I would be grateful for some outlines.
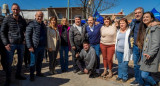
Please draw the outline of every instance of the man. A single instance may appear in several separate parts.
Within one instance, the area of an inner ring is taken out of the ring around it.
[[[74,71],[72,72],[76,73],[80,70],[79,69],[76,63],[77,59],[75,56],[76,54],[80,52],[83,47],[83,44],[82,44],[85,38],[85,29],[81,24],[81,17],[79,16],[75,16],[75,23],[74,23],[72,27],[71,25],[71,28],[69,32],[69,40],[71,45],[71,49],[72,51],[71,50],[72,54],[73,65]]]
[[[26,22],[19,13],[20,13],[20,8],[18,4],[14,3],[12,6],[11,10],[13,13],[5,18],[4,18],[1,28],[1,38],[4,45],[7,51],[8,56],[7,56],[6,77],[6,84],[8,85],[10,84],[11,72],[11,65],[12,63],[15,50],[17,50],[18,56],[18,61],[16,73],[15,78],[20,80],[24,80],[26,79],[25,77],[21,75],[21,70],[23,61],[24,47],[24,35],[26,28],[26,24],[27,26]]]
[[[46,44],[47,40],[46,27],[42,20],[43,20],[43,13],[41,11],[37,11],[39,12],[36,12],[35,19],[34,21],[30,22],[26,29],[26,42],[27,46],[29,49],[31,57],[30,68],[30,81],[34,81],[35,80],[34,76],[35,77],[34,73],[35,71],[35,66],[36,68],[36,76],[42,77],[44,76],[41,72],[42,63],[44,55],[44,51],[47,43]]]
[[[77,61],[77,64],[81,71],[82,72],[86,74],[88,74],[89,72],[89,75],[90,73],[89,78],[95,78],[96,76],[96,69],[97,65],[96,61],[97,63],[96,53],[94,49],[95,48],[90,47],[90,46],[88,41],[84,41],[83,44],[83,48],[80,53],[81,54],[76,54],[76,58],[80,59]]]
[[[89,16],[88,21],[88,26],[86,26],[86,30],[88,37],[90,45],[95,49],[96,53],[97,57],[96,55],[97,59],[97,67],[96,71],[99,75],[100,61],[100,30],[102,26],[102,24],[99,24],[95,25],[94,22],[94,18],[91,16]]]

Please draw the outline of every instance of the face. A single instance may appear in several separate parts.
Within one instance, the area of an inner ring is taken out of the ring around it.
[[[105,26],[109,26],[110,21],[106,19],[105,21],[104,19],[104,22]]]
[[[37,21],[37,22],[41,23],[43,19],[43,13],[41,12],[37,12],[35,16],[35,17]]]
[[[91,18],[88,18],[88,22],[89,26],[93,26],[94,22],[94,21],[93,17],[89,17]]]
[[[49,23],[46,21],[44,21],[44,24],[47,25]]]
[[[148,13],[147,13],[143,15],[143,23],[147,25],[148,25],[152,22],[153,18],[150,17],[152,16]]]
[[[96,20],[95,25],[97,25],[101,22],[97,22]]]
[[[62,20],[62,25],[66,25],[67,24],[67,20],[65,19]]]
[[[53,26],[54,25],[56,24],[56,21],[54,17],[50,22]]]
[[[83,48],[85,51],[89,50],[89,46],[91,45],[88,44],[83,44]]]
[[[75,18],[75,23],[78,27],[81,23],[81,19],[79,18]]]
[[[123,20],[121,20],[120,23],[120,29],[121,29],[125,30],[127,27],[127,25],[125,21]]]
[[[118,24],[119,21],[115,21],[115,26],[118,27],[119,26],[119,22]]]
[[[136,20],[140,20],[141,19],[143,14],[142,9],[139,9],[135,10],[135,18]]]
[[[20,12],[20,10],[18,6],[17,5],[13,5],[11,9],[13,13],[14,16],[18,16]]]

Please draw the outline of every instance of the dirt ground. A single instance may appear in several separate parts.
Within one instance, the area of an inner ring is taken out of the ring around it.
[[[43,67],[42,72],[48,77],[42,78],[36,78],[37,80],[33,83],[32,84],[29,80],[29,69],[26,69],[24,66],[22,70],[25,75],[27,78],[27,80],[23,81],[21,81],[15,80],[14,75],[16,67],[17,60],[16,58],[17,56],[15,55],[13,63],[12,81],[12,85],[10,86],[45,86],[43,85],[47,84],[47,86],[98,86],[96,85],[101,86],[129,86],[129,83],[133,81],[134,79],[133,65],[133,61],[130,61],[129,64],[129,79],[126,83],[122,83],[122,81],[117,82],[115,79],[117,78],[117,68],[118,68],[117,64],[117,60],[113,59],[114,64],[113,67],[113,71],[114,75],[111,79],[107,79],[105,78],[99,77],[95,79],[90,79],[89,80],[88,75],[80,75],[82,76],[73,73],[72,70],[71,52],[69,55],[69,71],[65,73],[61,73],[60,66],[59,64],[57,65],[56,70],[58,73],[58,74],[51,76],[52,75],[48,75],[49,68],[48,67],[48,62],[44,59],[43,63]],[[0,86],[3,86],[5,79],[5,74],[2,70],[1,63],[0,66]],[[159,72],[151,75],[157,80],[160,81],[160,66],[159,68]],[[102,74],[103,70],[102,56],[100,56],[101,62],[100,68],[101,67],[100,71]],[[57,60],[59,63],[59,54]]]

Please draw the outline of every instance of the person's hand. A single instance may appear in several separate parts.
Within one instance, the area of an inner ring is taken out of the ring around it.
[[[112,20],[115,20],[116,18],[116,16],[114,15],[112,15]]]
[[[84,73],[87,74],[88,74],[88,70],[86,69],[84,69]]]
[[[77,53],[76,56],[77,59],[79,57],[79,53]]]
[[[74,46],[72,46],[72,49],[75,50],[77,48]]]
[[[142,54],[147,58],[145,59],[150,59],[150,55],[146,54]]]
[[[32,46],[31,48],[29,48],[30,53],[31,52],[34,52],[34,50]]]
[[[131,47],[133,47],[134,42],[134,38],[132,36],[130,39]]]
[[[11,44],[7,44],[5,47],[7,51],[10,51],[11,50],[10,45]]]
[[[149,26],[151,26],[160,25],[160,22],[157,22],[156,21],[152,22]]]
[[[52,51],[54,50],[51,48],[48,49],[50,53]]]

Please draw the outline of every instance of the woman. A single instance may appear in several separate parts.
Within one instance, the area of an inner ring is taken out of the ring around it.
[[[104,21],[104,26],[101,27],[101,33],[100,46],[103,58],[104,70],[104,72],[100,75],[103,77],[107,75],[108,78],[111,78],[113,74],[112,73],[113,60],[112,60],[115,50],[115,46],[116,36],[117,30],[115,24],[112,24],[112,22],[110,18],[111,17],[105,16]],[[107,70],[107,65],[109,68],[108,72]]]
[[[47,29],[47,37],[48,41],[47,39],[48,44],[48,48],[49,60],[49,64],[50,74],[55,74],[56,73],[55,69],[56,63],[56,59],[60,46],[60,39],[57,23],[57,18],[55,17],[51,17],[50,19],[50,23],[48,28]]]
[[[158,72],[160,52],[160,38],[159,40],[160,34],[160,27],[158,26],[151,26],[152,22],[156,19],[155,18],[152,12],[148,12],[144,13],[142,17],[142,21],[140,25],[140,28],[138,33],[137,44],[140,49],[141,49],[142,53],[139,64],[140,64],[141,75],[145,83],[144,85],[151,86],[157,86],[156,81],[152,78],[151,73],[154,72]]]
[[[61,71],[63,72],[67,72],[68,70],[68,54],[70,46],[69,39],[69,29],[70,29],[68,20],[66,19],[68,18],[62,18],[61,23],[62,24],[58,26],[58,28],[61,40],[60,56]]]
[[[116,54],[116,58],[118,59],[118,76],[116,80],[118,81],[122,79],[123,82],[126,82],[128,79],[128,65],[130,58],[131,54],[130,56],[129,46],[128,39],[130,32],[130,30],[127,19],[125,18],[121,18],[119,24],[120,24],[120,28],[117,33],[116,42],[116,46],[115,50]]]

